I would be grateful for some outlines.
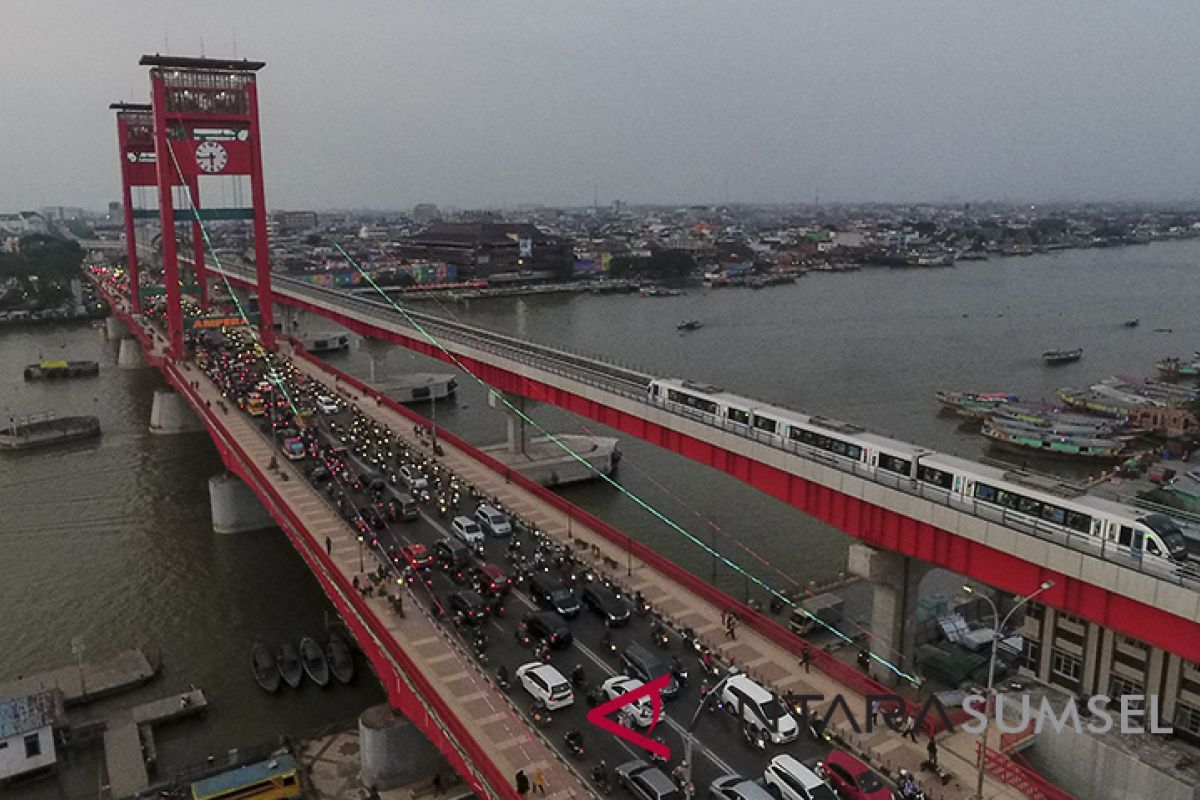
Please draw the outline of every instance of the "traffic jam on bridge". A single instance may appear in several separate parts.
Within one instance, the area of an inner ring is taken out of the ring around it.
[[[450,471],[438,459],[442,448],[421,425],[401,436],[355,404],[344,387],[326,385],[297,367],[287,356],[262,349],[247,326],[188,332],[188,354],[225,397],[224,412],[250,415],[278,454],[271,467],[290,471],[337,510],[360,544],[361,572],[354,584],[364,594],[388,593],[395,614],[428,612],[457,637],[527,722],[604,795],[619,787],[642,800],[678,800],[707,787],[713,800],[829,800],[837,797],[869,800],[922,796],[914,777],[902,773],[894,784],[846,751],[832,748],[815,711],[806,718],[792,698],[780,697],[724,663],[688,629],[674,630],[640,594],[629,595],[584,552],[557,541]],[[609,725],[589,724],[589,711],[609,702],[615,709]],[[127,286],[120,272],[98,271],[110,292],[124,294]],[[650,683],[663,702],[660,718],[645,687]],[[151,304],[145,316],[161,331],[162,316]],[[642,698],[627,704],[618,699],[641,690]],[[613,735],[614,724],[636,735]],[[652,746],[635,745],[640,735]]]

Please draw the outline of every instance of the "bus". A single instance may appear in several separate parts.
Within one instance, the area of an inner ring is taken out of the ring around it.
[[[295,760],[290,755],[282,755],[266,761],[246,765],[194,783],[191,787],[191,797],[195,800],[284,800],[302,797],[302,788]]]

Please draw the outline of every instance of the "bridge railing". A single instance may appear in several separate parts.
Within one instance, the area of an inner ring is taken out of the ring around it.
[[[1064,790],[1032,770],[1025,767],[1006,755],[991,748],[987,748],[986,753],[985,768],[987,772],[1008,785],[1024,793],[1031,800],[1076,800],[1075,796]],[[976,744],[976,758],[978,759],[981,743]]]

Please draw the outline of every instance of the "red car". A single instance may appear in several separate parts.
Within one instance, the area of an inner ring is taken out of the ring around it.
[[[511,587],[511,581],[501,568],[492,564],[483,564],[474,571],[473,579],[477,586],[480,594],[499,596],[505,595]]]
[[[432,556],[425,545],[420,543],[412,543],[414,544],[402,546],[400,551],[405,561],[415,570],[424,570],[428,569],[432,566],[433,560]]]
[[[893,794],[881,777],[862,761],[844,751],[834,749],[821,764],[824,777],[837,791],[839,795],[847,800],[892,800]]]

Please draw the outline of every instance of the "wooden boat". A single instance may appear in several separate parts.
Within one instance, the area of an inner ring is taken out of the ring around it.
[[[1072,436],[1062,436],[1036,429],[1015,427],[995,420],[989,420],[984,423],[982,433],[999,446],[1021,452],[1034,452],[1045,456],[1097,461],[1119,460],[1127,443],[1119,439]]]
[[[971,419],[982,420],[990,413],[1007,404],[1019,402],[1020,398],[1016,395],[1001,393],[981,393],[938,391],[935,396],[943,406],[961,416]]]
[[[1140,323],[1140,319],[1136,318],[1124,321],[1124,327],[1131,328],[1137,327]]]
[[[289,642],[285,642],[280,645],[277,656],[278,670],[283,680],[292,688],[298,688],[303,678],[304,669],[299,655],[294,645]]]
[[[698,320],[688,320],[678,324],[677,329],[681,331],[693,331],[702,327],[703,323]]]
[[[343,684],[348,684],[353,680],[354,672],[354,665],[352,652],[349,645],[341,635],[335,631],[330,634],[325,651],[330,672],[337,681]]]
[[[94,361],[77,361],[43,360],[37,363],[28,365],[23,369],[24,380],[90,376],[99,375],[99,363]]]
[[[1044,352],[1042,355],[1043,360],[1050,365],[1056,365],[1070,363],[1080,360],[1083,354],[1082,348],[1071,350],[1061,350],[1057,349]]]
[[[100,419],[94,416],[53,417],[49,415],[40,416],[11,421],[8,427],[0,428],[0,450],[20,450],[51,445],[98,436],[101,432]]]
[[[255,680],[261,688],[270,693],[274,693],[279,689],[281,682],[281,673],[275,656],[268,647],[260,643],[255,643],[252,649],[252,668]]]
[[[322,687],[328,686],[330,678],[330,669],[323,650],[313,637],[304,637],[300,644],[300,654],[304,671],[314,683]]]
[[[1155,364],[1156,368],[1165,380],[1177,380],[1181,378],[1193,378],[1200,377],[1200,354],[1197,354],[1190,363],[1178,358],[1171,357],[1162,359]]]

